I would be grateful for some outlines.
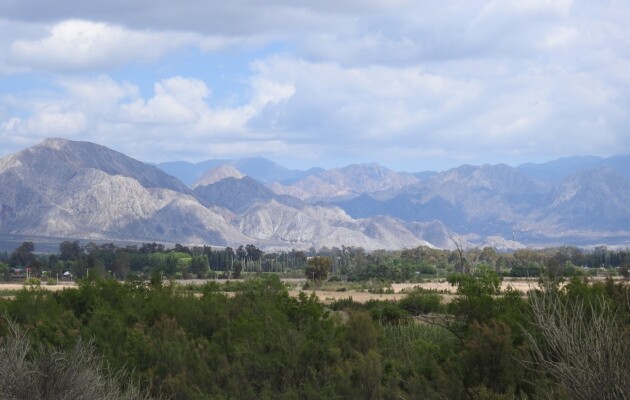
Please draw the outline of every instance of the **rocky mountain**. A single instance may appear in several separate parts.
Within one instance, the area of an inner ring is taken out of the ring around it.
[[[224,164],[209,170],[205,173],[195,182],[191,186],[193,189],[199,186],[204,186],[208,185],[213,184],[227,178],[231,178],[240,179],[246,176],[246,175],[239,171],[239,170],[228,164]]]
[[[342,208],[355,218],[363,218],[375,215],[391,215],[407,221],[424,221],[432,219],[440,220],[456,231],[489,234],[509,234],[515,216],[528,212],[545,194],[545,186],[523,176],[507,165],[495,165],[473,166],[465,165],[448,171],[436,174],[417,184],[406,187],[389,199],[379,200],[367,195],[347,201],[333,203]]]
[[[284,167],[267,159],[260,157],[253,157],[236,160],[224,159],[219,159],[209,160],[198,163],[191,163],[183,161],[170,162],[166,162],[155,165],[165,172],[179,179],[187,185],[191,186],[201,178],[207,171],[223,165],[229,165],[233,167],[251,178],[267,183],[272,182],[280,182],[289,184],[309,175],[319,173],[323,171],[321,168],[312,168],[307,171],[293,170]]]
[[[272,247],[283,248],[298,246],[303,243],[311,243],[316,247],[337,247],[341,245],[362,247],[366,249],[397,249],[405,247],[416,247],[420,245],[433,246],[415,234],[402,223],[394,218],[385,216],[373,218],[356,220],[349,216],[339,208],[330,206],[315,206],[307,205],[300,209],[272,200],[268,202],[255,204],[248,212],[235,218],[241,231],[248,236],[265,243]]]
[[[603,167],[607,167],[614,170],[627,179],[630,179],[630,155],[619,155],[606,158],[591,156],[576,156],[563,158],[543,163],[528,163],[520,165],[516,168],[519,172],[532,179],[545,182],[557,183],[576,173]]]
[[[610,231],[621,231],[630,229],[630,182],[614,170],[607,167],[601,167],[596,169],[575,173],[563,181],[550,192],[548,208],[543,210],[542,224],[547,226],[554,225],[573,230]]]
[[[158,188],[174,190],[182,193],[191,194],[190,190],[180,181],[157,168],[140,162],[108,148],[93,143],[72,141],[61,139],[46,139],[38,145],[0,159],[0,173],[11,171],[27,182],[35,182],[45,190],[57,190],[60,184],[64,183],[74,175],[86,169],[92,169],[99,170],[109,175],[128,177],[137,180],[143,188]]]
[[[597,163],[597,167],[580,169],[557,181],[536,179],[521,169],[503,165],[463,166],[447,171],[416,176],[394,172],[376,164],[353,165],[306,176],[291,184],[274,183],[266,185],[229,164],[204,172],[192,190],[176,178],[156,168],[99,145],[58,139],[47,139],[38,145],[0,159],[0,235],[122,241],[134,241],[237,246],[248,242],[267,249],[348,246],[361,246],[368,250],[383,248],[392,249],[422,245],[452,247],[452,233],[457,234],[478,245],[489,245],[506,250],[528,245],[573,244],[630,244],[630,182],[624,169],[630,158],[621,156],[598,160],[586,159]],[[566,160],[560,164],[568,166],[561,175],[578,165]]]
[[[268,188],[252,178],[246,176],[240,179],[229,177],[212,184],[195,187],[194,192],[207,207],[222,207],[234,213],[232,220],[239,230],[256,242],[277,248],[285,248],[289,246],[301,247],[306,243],[319,247],[323,246],[334,247],[342,243],[348,246],[359,246],[367,249],[413,247],[420,245],[432,245],[421,238],[425,231],[408,229],[404,223],[391,217],[377,217],[357,220],[350,217],[341,209],[328,205],[314,206],[292,196],[276,194]]]
[[[262,184],[246,175],[241,178],[229,177],[210,184],[198,186],[194,188],[194,192],[202,202],[205,205],[209,207],[214,206],[223,207],[237,214],[243,213],[254,204],[262,202],[268,202],[274,200],[279,203],[283,204],[296,208],[301,208],[305,206],[304,202],[294,197],[282,195],[278,195]]]
[[[18,153],[0,159],[0,184],[4,188],[0,195],[0,235],[17,235],[95,240],[176,242],[189,244],[236,245],[251,243],[267,248],[271,246],[282,248],[307,248],[321,244],[333,246],[342,244],[362,246],[368,249],[397,248],[428,243],[406,228],[403,222],[390,217],[381,217],[356,220],[335,206],[311,206],[295,198],[276,194],[255,180],[246,176],[236,179],[234,170],[224,170],[209,175],[206,185],[199,185],[192,191],[179,181],[156,168],[144,164],[107,148],[89,143],[52,139]]]
[[[109,149],[91,143],[54,139],[49,139],[36,146],[0,159],[0,183],[3,189],[0,193],[0,234],[12,234],[54,237],[118,240],[149,240],[194,242],[199,241],[221,244],[248,239],[235,228],[226,222],[221,215],[201,205],[188,188],[176,179],[157,169]]]
[[[290,185],[283,185],[279,183],[274,183],[269,186],[275,193],[290,195],[311,202],[322,200],[353,198],[365,193],[372,193],[399,190],[408,185],[418,183],[419,179],[410,174],[398,173],[390,170],[375,163],[370,164],[356,164],[345,167],[328,170],[314,175],[310,175]]]
[[[514,168],[504,165],[486,165],[482,166],[464,166],[436,174],[417,184],[406,187],[390,198],[378,199],[366,194],[350,200],[332,202],[356,218],[366,218],[378,215],[391,215],[406,221],[423,221],[433,218],[445,223],[452,231],[484,238],[485,243],[495,243],[496,247],[517,246],[510,239],[517,235],[517,241],[528,243],[572,243],[576,244],[595,243],[608,240],[617,243],[630,243],[630,181],[612,168],[603,167],[577,172],[556,184],[534,180]]]

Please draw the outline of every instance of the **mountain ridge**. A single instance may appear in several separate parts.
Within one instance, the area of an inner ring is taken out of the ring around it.
[[[335,206],[309,206],[296,199],[275,194],[250,177],[221,179],[216,183],[195,188],[217,190],[231,182],[243,182],[260,191],[259,198],[238,208],[227,209],[219,199],[231,196],[226,192],[203,204],[201,197],[175,178],[156,168],[99,145],[60,139],[50,139],[23,151],[0,159],[0,183],[6,188],[0,195],[0,235],[15,235],[125,241],[150,241],[206,244],[224,246],[251,243],[261,246],[282,245],[286,247],[305,248],[332,240],[373,249],[398,247],[399,243],[393,234],[386,236],[385,232],[405,232],[404,223],[394,220],[379,223],[379,219],[354,220]],[[403,245],[416,246],[427,242],[408,231]],[[257,221],[255,227],[246,221]]]
[[[344,245],[391,249],[427,245],[439,247],[452,247],[451,233],[461,235],[473,245],[494,244],[498,247],[515,248],[524,245],[548,242],[570,244],[630,244],[630,181],[624,168],[630,156],[618,156],[601,159],[587,156],[588,163],[598,164],[593,168],[581,168],[578,158],[560,161],[566,168],[560,172],[575,171],[556,182],[534,179],[522,168],[505,165],[465,165],[445,171],[416,176],[390,170],[376,163],[356,164],[303,176],[292,183],[268,183],[252,177],[228,163],[217,173],[208,173],[211,178],[192,189],[176,178],[159,169],[97,144],[61,139],[47,139],[39,144],[0,159],[0,235],[63,237],[82,239],[176,242],[226,246],[252,243],[262,247],[281,248]],[[302,198],[293,195],[296,190]]]

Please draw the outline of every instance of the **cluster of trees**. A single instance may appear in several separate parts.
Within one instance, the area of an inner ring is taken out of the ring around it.
[[[630,263],[630,249],[610,250],[603,246],[588,250],[568,246],[539,249],[520,249],[510,252],[500,252],[488,247],[481,249],[458,246],[453,250],[432,248],[425,246],[397,251],[387,251],[383,250],[368,252],[361,248],[343,246],[339,248],[323,248],[313,254],[330,257],[332,275],[345,277],[349,280],[357,280],[380,279],[388,281],[412,281],[429,277],[443,277],[452,272],[469,272],[481,266],[493,269],[499,276],[524,277],[539,277],[544,271],[556,276],[572,277],[587,274],[597,274],[601,268],[617,270],[626,277]]]
[[[11,300],[0,300],[0,312],[7,318],[0,321],[0,337],[11,338],[10,320],[30,334],[31,349],[54,349],[59,354],[72,354],[78,342],[90,341],[114,372],[124,368],[132,371],[139,393],[178,399],[395,399],[429,398],[433,399],[594,398],[628,398],[630,339],[630,287],[612,281],[592,283],[575,278],[561,288],[553,280],[546,291],[531,293],[527,299],[515,292],[499,293],[500,278],[491,270],[480,267],[474,275],[454,274],[449,279],[457,288],[457,297],[446,305],[437,293],[416,291],[400,302],[372,301],[362,305],[347,299],[326,307],[310,296],[291,297],[276,274],[247,280],[233,296],[226,296],[215,281],[204,286],[200,295],[155,280],[151,283],[131,279],[124,283],[102,278],[81,281],[79,288],[53,292],[36,288],[24,289]],[[6,347],[7,339],[1,339],[0,352]],[[37,352],[24,359],[38,360]]]
[[[65,271],[69,272],[76,278],[82,278],[90,274],[115,277],[124,280],[129,274],[149,276],[155,273],[171,278],[200,278],[213,277],[238,278],[242,272],[281,272],[305,269],[306,254],[300,251],[266,254],[255,245],[250,244],[233,249],[229,247],[220,249],[203,246],[190,247],[177,244],[171,248],[166,248],[163,244],[149,243],[120,247],[111,243],[99,244],[91,242],[83,246],[79,241],[65,241],[59,244],[59,251],[55,254],[36,254],[33,242],[25,242],[11,253],[0,254],[0,278],[10,279],[9,268],[26,267],[32,270],[32,276],[40,276],[46,274],[53,277],[62,276]]]
[[[90,273],[125,279],[129,274],[149,276],[155,272],[169,278],[204,278],[208,277],[237,278],[244,272],[279,272],[300,275],[308,268],[308,259],[314,257],[326,257],[330,262],[326,275],[357,281],[375,279],[387,281],[413,281],[430,277],[444,277],[451,272],[469,272],[480,266],[488,267],[501,276],[524,277],[537,277],[545,270],[555,275],[567,277],[588,274],[597,274],[601,268],[613,268],[629,278],[630,250],[610,250],[604,247],[598,247],[589,251],[573,247],[559,247],[543,249],[521,249],[510,252],[498,252],[491,248],[464,248],[459,246],[454,250],[442,250],[424,246],[396,251],[381,251],[366,252],[363,248],[351,247],[311,249],[307,252],[297,250],[267,253],[252,244],[242,245],[235,249],[204,246],[189,247],[178,244],[171,248],[155,243],[118,247],[111,243],[102,244],[90,243],[82,245],[77,241],[63,241],[57,254],[36,254],[33,242],[25,242],[11,253],[0,254],[0,277],[9,278],[9,267],[30,266],[35,277],[45,271],[52,277],[60,276],[67,271],[80,278]]]

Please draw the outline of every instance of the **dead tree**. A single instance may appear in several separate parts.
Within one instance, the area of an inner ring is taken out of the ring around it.
[[[530,295],[532,331],[525,332],[533,350],[534,360],[533,367],[553,377],[567,392],[571,399],[597,400],[630,399],[630,329],[618,319],[615,311],[605,299],[599,298],[591,303],[578,299],[566,299],[556,290],[552,290],[534,293]]]
[[[62,400],[66,399],[85,400],[149,400],[149,396],[137,388],[124,372],[112,373],[95,354],[91,344],[79,341],[71,351],[65,352],[42,348],[32,349],[28,338],[15,323],[5,318],[10,332],[4,338],[0,338],[0,399],[25,400]]]

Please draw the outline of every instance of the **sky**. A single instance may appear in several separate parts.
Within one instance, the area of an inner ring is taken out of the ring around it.
[[[52,137],[96,142],[146,162],[185,161],[263,156],[290,168],[335,167],[374,161],[398,171],[442,170],[464,164],[540,162],[575,155],[607,156],[630,153],[630,8],[628,0],[229,0],[91,0],[0,0],[0,156],[18,151]]]

